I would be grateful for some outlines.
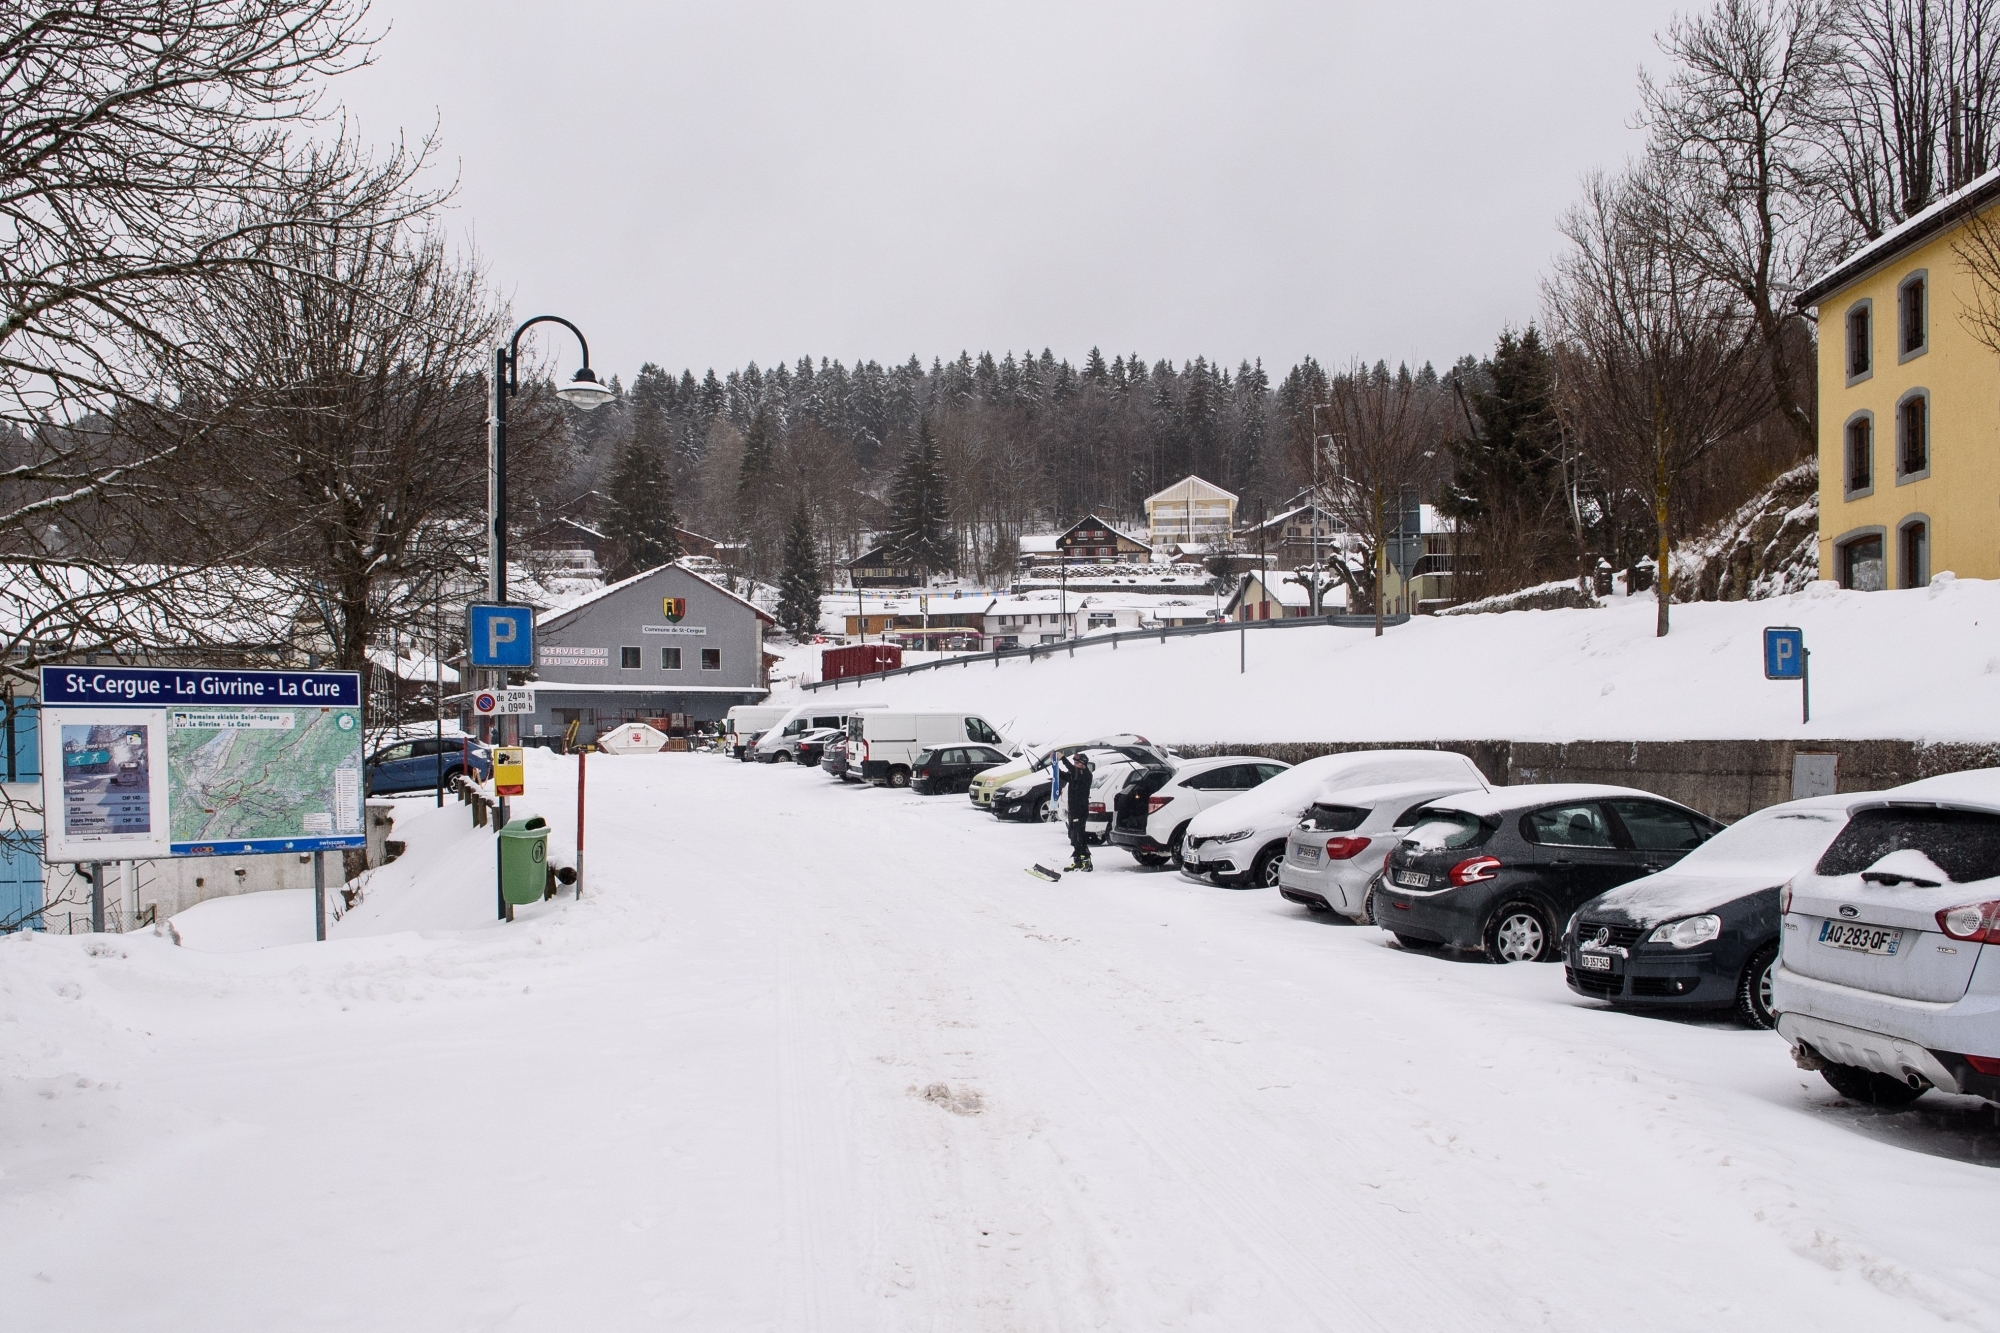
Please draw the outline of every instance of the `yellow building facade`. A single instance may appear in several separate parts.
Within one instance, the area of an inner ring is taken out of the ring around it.
[[[1820,493],[1820,576],[1852,589],[1923,587],[1938,571],[1979,578],[2000,578],[2000,354],[1976,339],[1963,320],[1975,281],[1955,250],[1966,223],[2000,204],[2000,174],[1994,172],[1861,249],[1801,295],[1800,305],[1817,308]]]

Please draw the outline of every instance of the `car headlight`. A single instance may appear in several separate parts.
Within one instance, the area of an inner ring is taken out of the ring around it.
[[[1648,938],[1648,942],[1664,944],[1680,949],[1687,949],[1719,938],[1721,931],[1720,917],[1711,913],[1666,923],[1655,929]]]
[[[1215,843],[1231,843],[1241,841],[1250,837],[1253,830],[1245,829],[1214,837],[1207,841]]]

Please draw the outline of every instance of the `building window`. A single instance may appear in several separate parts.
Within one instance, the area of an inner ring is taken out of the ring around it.
[[[1872,323],[1872,301],[1863,300],[1851,308],[1846,318],[1847,356],[1847,380],[1850,384],[1870,374],[1872,369],[1871,331]]]
[[[661,668],[667,670],[680,670],[682,666],[681,649],[677,647],[663,647],[661,651]]]
[[[1927,271],[1920,270],[1903,281],[1898,292],[1899,360],[1920,354],[1927,349]]]
[[[1839,561],[1840,583],[1843,588],[1860,591],[1879,591],[1886,586],[1883,536],[1878,533],[1849,540],[1839,547]]]
[[[642,665],[641,649],[635,646],[620,646],[620,661],[622,669],[639,669]]]
[[[705,671],[715,671],[721,669],[721,654],[719,649],[705,648],[701,650],[701,669]]]
[[[1902,580],[1901,586],[1905,588],[1921,588],[1929,583],[1928,524],[1922,517],[1907,519],[1898,531]]]
[[[1851,497],[1868,493],[1872,487],[1872,415],[1865,413],[1855,415],[1847,424],[1845,452],[1846,458],[1846,494]]]
[[[1917,389],[1897,405],[1897,470],[1899,479],[1911,479],[1928,471],[1928,393]]]

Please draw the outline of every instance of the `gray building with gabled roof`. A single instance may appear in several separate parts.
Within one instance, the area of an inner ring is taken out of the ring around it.
[[[764,665],[764,633],[774,619],[744,598],[676,563],[654,568],[611,585],[566,608],[541,614],[536,625],[538,663],[528,682],[535,691],[536,713],[520,720],[524,742],[561,737],[575,723],[580,744],[623,722],[680,715],[695,724],[720,720],[731,706],[759,701],[768,695]]]

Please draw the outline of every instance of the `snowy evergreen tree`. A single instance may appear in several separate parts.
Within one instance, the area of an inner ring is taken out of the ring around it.
[[[809,508],[802,494],[798,499],[788,527],[783,570],[779,581],[780,597],[777,613],[778,622],[800,642],[805,642],[818,632],[822,587],[815,537]]]
[[[617,553],[610,576],[618,580],[679,558],[682,550],[676,530],[679,525],[672,476],[666,459],[647,447],[643,432],[636,431],[624,446],[609,482],[610,502],[605,534],[616,543]]]
[[[955,566],[956,547],[949,509],[948,486],[941,451],[927,418],[919,417],[917,437],[898,466],[893,483],[888,547],[891,560],[914,568],[925,577],[950,570]]]

